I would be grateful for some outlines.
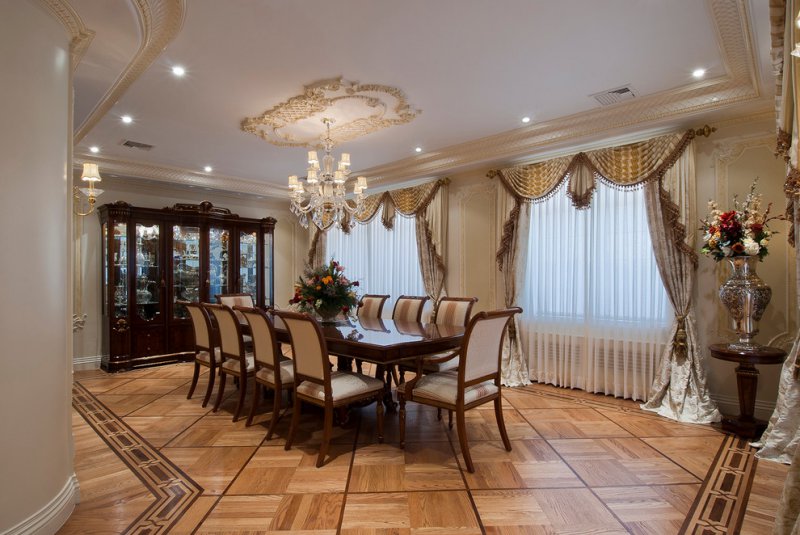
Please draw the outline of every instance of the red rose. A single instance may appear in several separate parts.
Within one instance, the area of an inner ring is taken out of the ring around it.
[[[745,251],[743,244],[740,242],[736,242],[731,248],[732,251],[737,254],[741,254]]]

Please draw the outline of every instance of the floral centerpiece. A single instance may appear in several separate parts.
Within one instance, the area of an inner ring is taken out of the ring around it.
[[[315,313],[325,322],[333,321],[338,314],[342,313],[347,314],[358,302],[355,288],[359,286],[358,281],[350,281],[343,273],[345,268],[331,258],[330,263],[314,269],[307,268],[295,284],[295,290],[294,297],[288,302],[296,306],[300,311],[308,313]]]
[[[752,185],[744,203],[740,203],[734,195],[734,209],[722,212],[715,201],[708,201],[709,215],[701,221],[702,225],[700,229],[704,231],[702,253],[719,261],[727,257],[744,256],[757,256],[761,261],[768,253],[768,246],[772,232],[768,226],[769,221],[783,218],[779,216],[769,217],[771,204],[767,205],[766,209],[762,211],[762,201],[761,194],[755,193],[757,179]]]
[[[771,203],[763,210],[761,194],[755,192],[757,179],[751,186],[745,201],[741,203],[734,196],[734,210],[721,211],[715,201],[709,201],[709,215],[701,221],[704,234],[701,252],[717,261],[727,259],[731,269],[730,275],[719,291],[720,299],[731,317],[732,325],[738,336],[738,341],[728,346],[737,349],[751,349],[759,346],[753,342],[753,338],[758,332],[757,323],[761,318],[771,298],[771,289],[756,273],[756,266],[768,253],[769,240],[773,233],[768,226],[769,221],[786,219],[781,216],[770,217]]]

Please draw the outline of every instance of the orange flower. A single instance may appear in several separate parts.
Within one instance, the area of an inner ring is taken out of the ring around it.
[[[328,285],[326,284],[331,284],[333,281],[333,279],[330,275],[323,277],[321,280],[322,283]]]

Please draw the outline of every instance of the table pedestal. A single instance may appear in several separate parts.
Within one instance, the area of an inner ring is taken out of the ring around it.
[[[739,406],[739,417],[724,417],[722,423],[723,430],[734,433],[744,438],[758,438],[766,427],[768,422],[754,418],[754,410],[759,372],[754,364],[781,364],[786,356],[786,352],[778,348],[765,346],[743,349],[732,347],[726,344],[714,344],[709,347],[712,357],[722,360],[737,362],[736,372]]]

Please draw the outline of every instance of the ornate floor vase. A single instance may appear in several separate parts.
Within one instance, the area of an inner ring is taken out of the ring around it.
[[[737,256],[727,258],[731,268],[730,278],[720,288],[719,295],[722,303],[728,311],[733,322],[733,326],[738,336],[738,341],[729,346],[740,349],[750,349],[760,346],[752,341],[758,331],[757,324],[760,320],[771,298],[771,288],[756,274],[756,267],[759,261],[759,256]]]

